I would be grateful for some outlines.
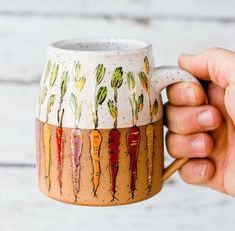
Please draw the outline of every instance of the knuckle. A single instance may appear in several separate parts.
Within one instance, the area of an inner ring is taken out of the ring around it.
[[[206,51],[209,53],[214,54],[224,50],[223,48],[219,47],[214,47],[210,48]]]
[[[188,129],[188,124],[190,124],[186,121],[188,120],[186,119],[181,115],[175,115],[175,121],[176,121],[175,123],[177,127],[176,126],[177,131],[176,132],[180,134],[186,134]]]

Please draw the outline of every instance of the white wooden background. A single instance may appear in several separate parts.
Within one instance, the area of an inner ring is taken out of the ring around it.
[[[168,182],[161,193],[148,201],[128,206],[104,208],[78,207],[59,203],[49,199],[40,194],[37,187],[34,163],[35,156],[34,131],[34,111],[39,79],[45,62],[47,44],[55,40],[70,38],[94,36],[99,37],[104,36],[127,37],[147,40],[153,43],[155,60],[158,65],[165,64],[176,64],[178,55],[182,52],[197,52],[213,46],[220,46],[235,50],[235,2],[231,0],[129,0],[111,1],[107,0],[19,0],[0,0],[0,167],[0,231],[78,230],[85,231],[100,230],[104,231],[117,230],[165,230],[169,231],[186,230],[228,231],[235,230],[235,199],[208,189],[184,184],[177,175]]]

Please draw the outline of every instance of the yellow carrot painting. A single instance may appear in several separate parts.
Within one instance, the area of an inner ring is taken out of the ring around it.
[[[158,103],[156,99],[155,100],[153,104],[151,101],[150,81],[150,67],[148,59],[148,57],[144,57],[144,66],[143,71],[139,72],[139,78],[142,86],[146,93],[147,93],[148,97],[149,106],[150,122],[147,126],[146,130],[147,144],[147,174],[148,190],[150,193],[152,186],[152,181],[153,167],[154,149],[153,151],[154,143],[154,127],[152,123],[153,121],[153,117],[157,115],[158,109]]]

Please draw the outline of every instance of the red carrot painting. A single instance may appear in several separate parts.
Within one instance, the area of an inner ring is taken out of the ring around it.
[[[60,191],[61,194],[62,192],[62,175],[63,169],[64,151],[65,135],[63,127],[63,123],[64,109],[62,109],[62,106],[64,99],[65,94],[67,90],[68,78],[68,73],[66,70],[64,73],[63,71],[62,78],[60,88],[60,98],[58,112],[57,111],[58,126],[56,130],[56,134],[57,152],[57,160],[58,176],[58,180]]]
[[[109,111],[114,120],[114,122],[113,129],[110,130],[109,135],[108,143],[109,153],[109,163],[111,179],[111,191],[113,199],[113,200],[118,198],[115,197],[116,191],[116,179],[118,171],[119,163],[118,165],[119,156],[119,152],[120,138],[121,134],[118,130],[117,128],[118,108],[117,102],[118,98],[118,90],[121,86],[123,82],[123,74],[122,67],[117,67],[114,72],[111,81],[111,87],[113,88],[114,94],[114,99],[108,101],[108,105]]]
[[[101,170],[100,165],[100,149],[102,141],[102,136],[99,130],[97,129],[98,125],[98,107],[103,104],[106,98],[107,94],[107,87],[105,86],[101,86],[98,90],[98,87],[102,81],[104,77],[106,70],[106,69],[103,64],[99,64],[96,69],[95,72],[94,84],[95,90],[95,97],[92,110],[91,113],[91,117],[93,121],[94,125],[94,129],[90,132],[90,151],[93,167],[93,190],[94,196],[98,197],[97,196],[97,190],[99,185],[100,179]]]
[[[156,116],[158,109],[158,103],[156,99],[155,100],[153,104],[152,103],[151,99],[150,80],[149,73],[150,75],[150,67],[149,62],[147,57],[145,57],[144,60],[144,69],[139,74],[139,78],[143,88],[146,92],[148,96],[149,106],[150,122],[147,126],[146,130],[147,146],[147,166],[148,166],[147,170],[147,174],[148,190],[150,193],[152,186],[152,181],[153,167],[154,149],[153,151],[154,143],[154,127],[152,123],[154,115],[155,116]]]
[[[80,75],[80,69],[81,67],[79,63],[75,63],[74,68],[74,78],[75,94],[72,93],[70,99],[70,106],[73,113],[75,119],[75,123],[74,127],[75,127],[71,132],[70,144],[72,153],[71,154],[73,174],[72,180],[73,182],[73,191],[75,199],[76,202],[78,197],[77,195],[80,189],[80,175],[81,165],[80,161],[82,150],[83,141],[82,137],[82,133],[80,129],[78,128],[82,110],[81,103],[80,94],[84,87],[86,81],[85,77]]]
[[[130,186],[132,197],[133,200],[134,198],[134,194],[136,189],[137,169],[137,165],[139,149],[140,139],[140,131],[138,127],[136,126],[139,112],[142,111],[144,98],[143,94],[140,94],[137,99],[137,96],[136,98],[135,81],[134,76],[132,72],[128,72],[127,75],[127,79],[128,87],[130,91],[131,97],[129,97],[130,104],[131,104],[132,111],[132,115],[133,127],[131,127],[128,131],[126,136],[127,146],[128,153],[130,157],[130,168],[129,166],[131,179]]]

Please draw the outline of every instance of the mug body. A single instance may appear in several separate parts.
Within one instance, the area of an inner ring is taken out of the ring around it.
[[[83,205],[113,205],[128,204],[146,199],[158,193],[162,187],[163,157],[163,144],[162,105],[160,93],[156,91],[152,85],[154,66],[151,45],[146,42],[124,39],[81,39],[56,42],[49,47],[46,67],[42,77],[36,117],[37,143],[37,165],[39,185],[42,192],[54,199],[69,203]]]

